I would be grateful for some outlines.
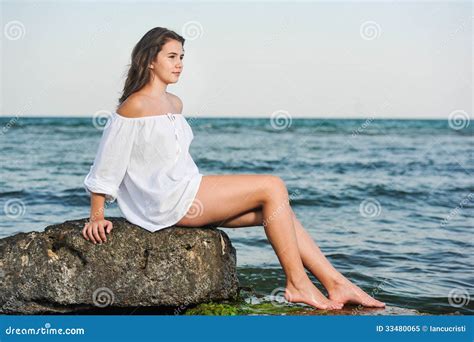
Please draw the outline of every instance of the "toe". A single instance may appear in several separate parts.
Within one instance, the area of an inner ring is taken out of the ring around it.
[[[341,304],[336,302],[333,302],[328,305],[331,310],[335,310],[343,308],[342,307],[342,305]]]
[[[363,305],[365,306],[374,307],[384,307],[385,305],[385,304],[381,302],[374,299],[366,301]]]
[[[377,301],[377,305],[380,307],[385,307],[385,303],[383,302]]]

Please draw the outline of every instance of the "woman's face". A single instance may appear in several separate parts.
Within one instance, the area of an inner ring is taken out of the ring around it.
[[[181,42],[174,40],[170,40],[164,44],[160,52],[159,52],[150,66],[151,69],[154,75],[161,79],[165,84],[175,83],[178,81],[181,71],[182,73],[183,65],[184,51]]]

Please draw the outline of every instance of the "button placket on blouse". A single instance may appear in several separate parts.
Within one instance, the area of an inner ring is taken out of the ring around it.
[[[173,114],[169,113],[167,115],[171,122],[172,122],[174,130],[176,140],[177,144],[177,149],[175,161],[176,162],[179,156],[179,154],[181,151],[180,145],[179,142],[179,136],[178,132],[176,128],[175,122],[174,122],[176,118],[175,117]]]

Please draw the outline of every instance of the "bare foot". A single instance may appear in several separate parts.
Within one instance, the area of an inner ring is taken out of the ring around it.
[[[382,302],[375,299],[369,295],[357,286],[348,280],[346,279],[330,290],[328,290],[329,298],[334,301],[339,303],[343,303],[360,304],[366,307],[385,307],[385,303]]]
[[[288,302],[299,303],[304,303],[310,305],[319,309],[328,310],[340,309],[344,306],[342,304],[326,298],[311,282],[297,287],[289,284],[287,284],[285,291],[285,298]]]

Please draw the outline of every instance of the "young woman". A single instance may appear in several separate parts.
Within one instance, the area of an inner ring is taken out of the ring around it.
[[[181,113],[183,105],[178,97],[166,91],[168,85],[177,82],[183,69],[184,39],[174,32],[158,26],[146,33],[132,50],[131,64],[119,104],[105,128],[94,163],[84,182],[85,189],[91,194],[91,215],[82,232],[84,238],[94,243],[107,242],[106,233],[111,234],[112,223],[104,218],[104,201],[113,202],[116,198],[120,209],[127,220],[148,230],[153,231],[171,226],[198,227],[210,225],[235,228],[240,227],[263,226],[266,234],[279,259],[286,276],[285,298],[290,302],[305,303],[320,309],[341,309],[345,303],[360,304],[369,307],[385,307],[384,303],[374,299],[346,278],[332,266],[297,218],[290,205],[287,187],[281,177],[264,174],[202,175],[189,153],[189,146],[194,136],[191,128]],[[328,299],[321,293],[306,274],[305,267],[324,285],[328,292]]]

